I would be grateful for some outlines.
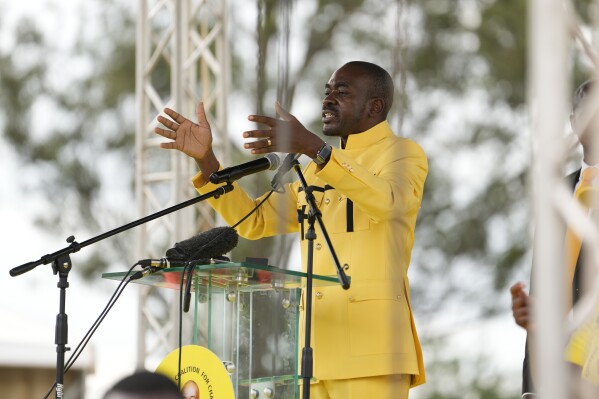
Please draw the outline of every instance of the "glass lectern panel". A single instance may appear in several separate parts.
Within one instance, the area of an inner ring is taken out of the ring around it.
[[[228,370],[233,384],[236,398],[264,397],[278,399],[293,399],[298,397],[299,309],[302,288],[306,282],[306,273],[247,263],[223,263],[196,266],[191,286],[194,293],[192,343],[206,347],[216,354]],[[175,267],[159,271],[134,282],[164,288],[180,289],[183,267]],[[313,287],[338,284],[337,276],[313,275]],[[103,278],[122,280],[125,272],[103,274]]]

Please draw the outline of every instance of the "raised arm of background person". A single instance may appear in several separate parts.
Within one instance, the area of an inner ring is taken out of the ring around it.
[[[158,134],[173,141],[161,143],[160,148],[178,150],[195,159],[201,171],[207,176],[217,171],[220,165],[213,151],[212,144],[212,136],[210,126],[207,120],[203,103],[199,102],[196,107],[197,124],[191,121],[175,111],[168,108],[163,109],[165,113],[170,119],[160,115],[157,119],[162,124],[168,129],[157,127],[153,130]]]

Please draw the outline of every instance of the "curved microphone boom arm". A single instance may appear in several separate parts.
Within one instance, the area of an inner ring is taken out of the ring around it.
[[[62,399],[64,391],[65,353],[71,349],[67,347],[68,335],[68,317],[66,313],[66,289],[69,285],[67,276],[72,268],[70,254],[78,251],[82,248],[165,215],[212,197],[216,198],[234,189],[232,184],[228,183],[210,192],[173,206],[109,231],[80,243],[76,242],[73,235],[66,239],[70,245],[53,253],[45,255],[36,261],[29,262],[9,270],[10,275],[14,277],[25,273],[40,265],[52,263],[53,273],[59,275],[59,281],[57,285],[60,290],[59,312],[56,317],[55,340],[57,356],[56,365],[56,399]]]
[[[9,270],[10,275],[14,277],[25,273],[40,265],[53,262],[57,259],[78,251],[82,248],[120,233],[163,216],[194,204],[213,197],[217,198],[222,195],[233,190],[233,185],[227,184],[205,194],[191,199],[139,219],[89,239],[81,243],[77,243],[72,236],[67,239],[70,245],[53,253],[45,255],[36,261],[26,263]]]

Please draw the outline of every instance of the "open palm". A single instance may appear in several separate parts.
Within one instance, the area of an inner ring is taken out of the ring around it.
[[[165,108],[164,111],[171,119],[162,116],[158,116],[158,121],[168,129],[157,127],[153,130],[158,134],[173,141],[160,144],[161,148],[178,150],[193,158],[202,160],[211,149],[212,145],[212,136],[210,126],[206,118],[203,103],[200,102],[196,109],[196,114],[198,119],[198,123],[194,123],[180,114],[169,108]]]

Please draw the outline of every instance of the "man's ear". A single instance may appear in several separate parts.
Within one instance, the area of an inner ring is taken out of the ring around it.
[[[381,98],[374,98],[370,100],[369,115],[372,117],[379,116],[381,115],[384,109],[385,105],[384,100]]]

